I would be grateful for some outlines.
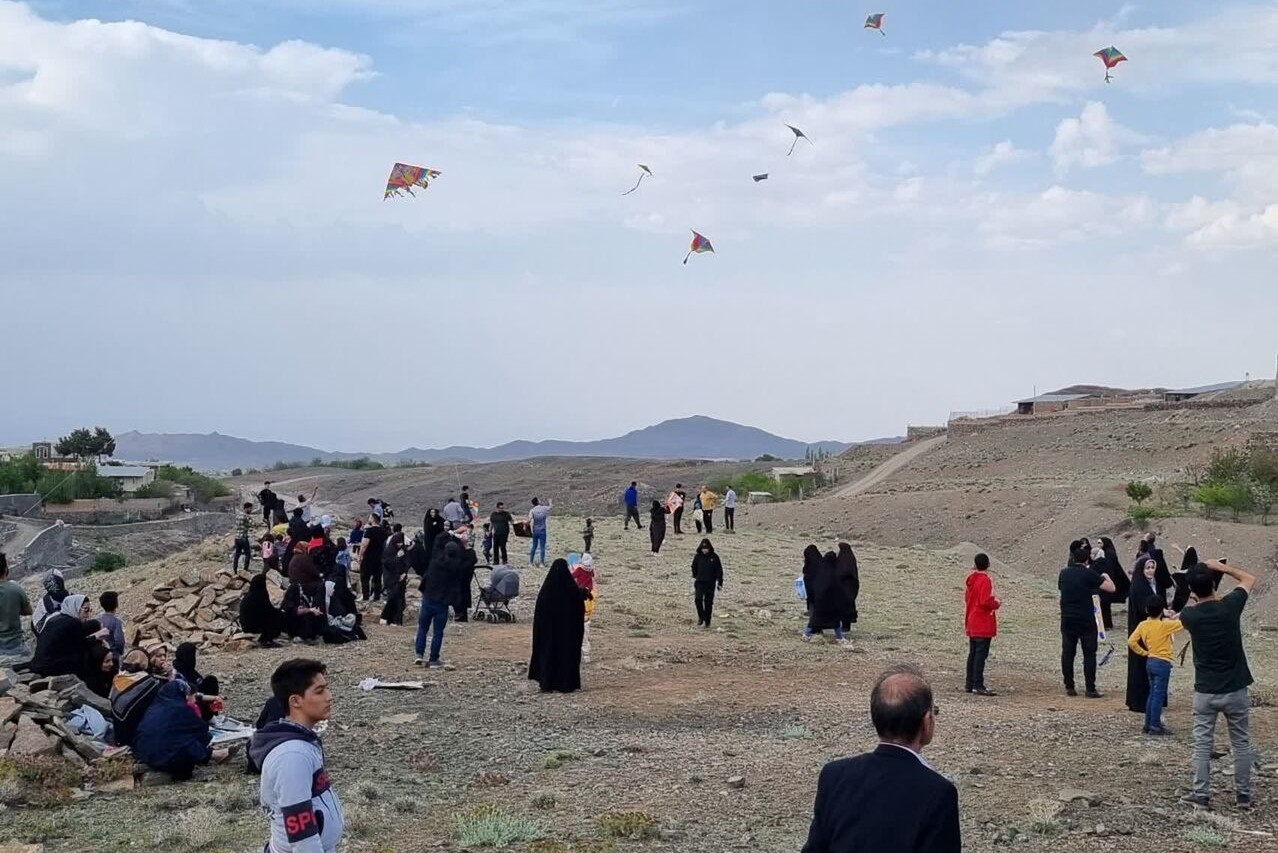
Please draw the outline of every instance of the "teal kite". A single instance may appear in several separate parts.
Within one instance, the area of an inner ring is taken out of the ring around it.
[[[868,16],[863,28],[877,30],[881,35],[885,36],[886,34],[883,28],[885,13],[873,13]]]

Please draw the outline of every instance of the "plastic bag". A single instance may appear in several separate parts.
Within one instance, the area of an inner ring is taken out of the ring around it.
[[[797,576],[794,582],[794,588],[796,597],[802,600],[807,600],[806,586],[803,576]]]

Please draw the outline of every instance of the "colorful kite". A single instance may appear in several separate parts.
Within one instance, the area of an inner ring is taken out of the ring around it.
[[[432,169],[400,163],[395,163],[388,179],[384,195],[384,200],[394,196],[401,196],[403,192],[414,195],[412,187],[428,188],[429,182],[439,176],[440,172]]]
[[[752,176],[753,181],[757,183],[769,179],[769,173],[763,173],[761,174],[757,174]]]
[[[652,172],[648,166],[643,164],[637,164],[640,169],[642,170],[638,180],[632,188],[622,193],[623,196],[631,193],[638,189],[639,186],[643,179],[648,176],[652,176]]]
[[[799,139],[803,139],[812,144],[810,140],[803,131],[796,127],[787,124],[786,126],[792,131],[795,137],[791,147],[787,155],[787,157],[792,154]]]
[[[693,237],[689,251],[683,260],[683,264],[687,264],[688,260],[693,253],[714,253],[713,247],[709,240],[694,230],[692,231]]]
[[[865,24],[863,28],[871,29],[879,31],[882,36],[887,35],[883,29],[883,25],[885,17],[885,13],[875,13],[869,15],[866,20]]]
[[[1106,69],[1105,82],[1110,83],[1112,78],[1110,71],[1122,62],[1128,61],[1126,56],[1114,46],[1100,50],[1093,54],[1097,58],[1101,59]]]

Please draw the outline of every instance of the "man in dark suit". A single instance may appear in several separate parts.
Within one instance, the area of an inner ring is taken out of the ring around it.
[[[936,712],[931,688],[915,668],[903,666],[887,670],[875,683],[871,696],[871,717],[881,742],[873,752],[828,763],[820,774],[812,824],[802,853],[960,853],[961,843],[957,789],[934,770],[922,759],[921,750],[933,740]]]

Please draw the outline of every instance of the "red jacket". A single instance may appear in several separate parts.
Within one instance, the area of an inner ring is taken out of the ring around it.
[[[967,577],[965,594],[966,608],[965,628],[967,636],[971,638],[992,638],[997,636],[997,621],[995,613],[1000,606],[1000,602],[993,594],[993,585],[986,571],[975,570]]]

